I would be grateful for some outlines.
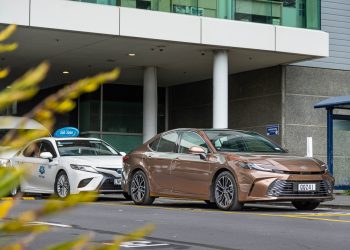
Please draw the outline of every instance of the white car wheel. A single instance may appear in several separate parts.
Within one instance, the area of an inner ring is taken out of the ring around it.
[[[20,187],[13,187],[15,188],[11,189],[10,194],[11,197],[15,197],[19,192],[20,191]]]
[[[70,186],[68,177],[66,173],[65,172],[61,172],[57,175],[55,185],[55,191],[56,195],[60,198],[66,198],[70,193]]]

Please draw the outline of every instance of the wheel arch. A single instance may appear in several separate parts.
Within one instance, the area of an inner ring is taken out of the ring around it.
[[[59,174],[63,172],[64,173],[67,175],[69,183],[70,183],[70,179],[66,170],[62,168],[60,168],[56,173],[54,184],[54,188],[53,189],[54,193],[56,193],[56,189],[57,181],[58,178],[57,178]]]
[[[128,180],[130,180],[128,183],[127,190],[127,192],[130,196],[131,195],[131,191],[130,189],[131,185],[130,184],[131,179],[133,176],[137,171],[141,171],[145,173],[147,177],[148,177],[148,176],[145,170],[141,165],[138,165],[134,167],[130,172],[128,178]]]
[[[215,180],[216,180],[219,175],[223,172],[224,172],[228,171],[227,172],[231,173],[237,184],[237,179],[234,172],[231,170],[225,167],[223,168],[221,168],[217,170],[213,176],[212,181],[211,179],[210,189],[209,198],[211,202],[215,202],[214,193]]]

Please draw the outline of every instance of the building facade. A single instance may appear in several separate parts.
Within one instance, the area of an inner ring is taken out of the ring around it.
[[[20,49],[1,58],[0,66],[13,65],[13,79],[30,66],[48,58],[52,64],[52,70],[43,84],[40,95],[31,101],[33,105],[43,97],[53,92],[63,85],[76,79],[118,66],[122,71],[121,77],[115,83],[104,85],[99,91],[80,97],[78,108],[60,118],[57,127],[68,125],[78,126],[83,135],[103,138],[121,150],[129,151],[158,132],[177,127],[202,127],[229,128],[253,130],[265,135],[298,155],[306,155],[306,137],[313,137],[314,156],[326,161],[326,114],[321,110],[314,110],[312,105],[327,97],[350,94],[349,73],[349,29],[350,3],[344,0],[290,0],[270,1],[248,0],[87,0],[81,1],[49,0],[0,0],[0,24],[16,23],[20,26],[13,39],[19,42]],[[335,173],[341,184],[349,184],[350,180],[345,173],[348,152],[344,148],[350,141],[347,130],[338,130],[339,143],[338,167]],[[18,104],[15,109],[6,111],[22,115],[30,105]],[[278,134],[267,136],[267,130],[270,125],[278,126]]]

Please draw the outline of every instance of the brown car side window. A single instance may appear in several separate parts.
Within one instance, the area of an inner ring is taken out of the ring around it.
[[[203,138],[197,134],[193,132],[184,132],[182,135],[181,139],[180,144],[179,152],[182,153],[188,154],[189,153],[189,149],[194,146],[198,146],[204,148],[208,153],[208,147]]]
[[[153,151],[157,151],[159,142],[160,140],[160,138],[157,139],[149,144],[149,146]]]
[[[159,142],[158,147],[158,152],[176,152],[176,146],[178,138],[178,133],[174,132],[170,133],[169,133],[162,136]]]

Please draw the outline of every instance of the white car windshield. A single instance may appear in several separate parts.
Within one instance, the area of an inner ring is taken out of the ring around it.
[[[59,141],[56,141],[58,149],[60,156],[101,156],[116,155],[120,155],[118,152],[109,145],[99,140],[63,140]]]

